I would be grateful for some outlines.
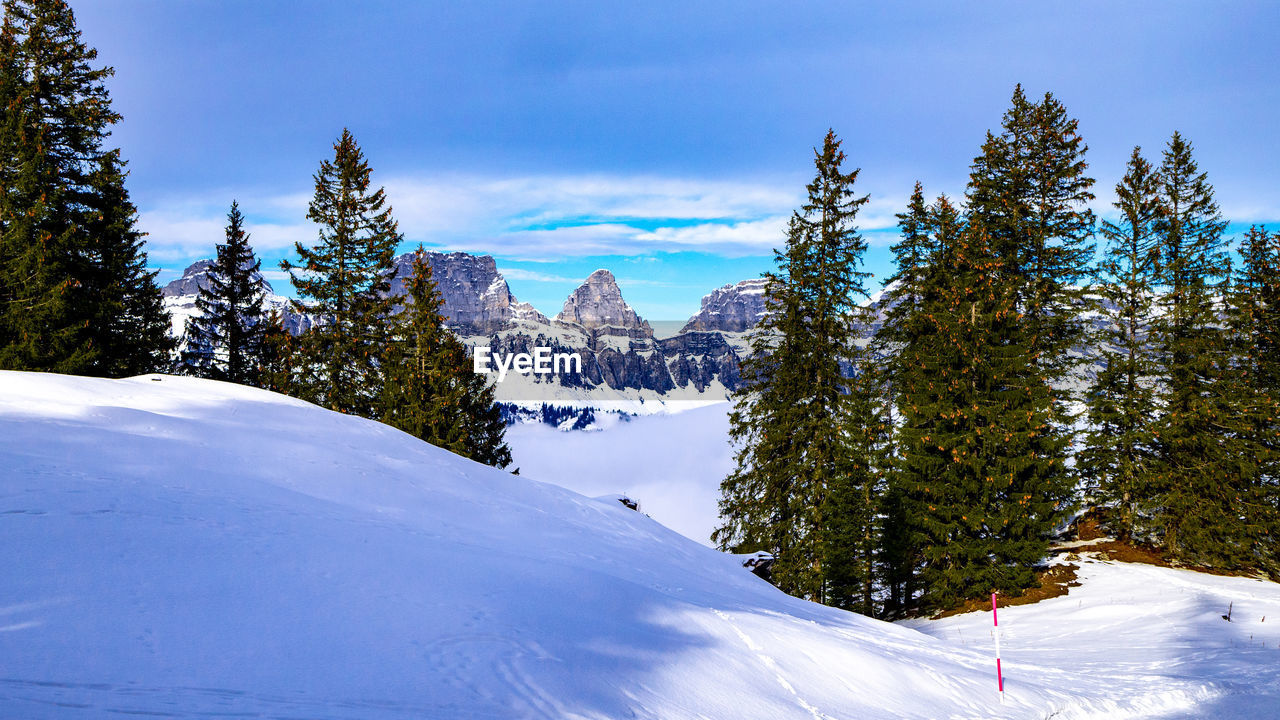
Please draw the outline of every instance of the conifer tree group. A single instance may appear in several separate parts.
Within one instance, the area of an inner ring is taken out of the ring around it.
[[[472,372],[464,346],[446,326],[439,293],[420,248],[399,309],[389,287],[395,272],[394,253],[402,238],[383,189],[372,189],[372,171],[353,135],[346,128],[334,146],[334,158],[321,163],[307,217],[318,225],[318,243],[313,247],[295,244],[300,263],[282,262],[299,296],[292,308],[317,319],[311,328],[294,339],[272,322],[267,325],[263,342],[262,381],[268,388],[293,394],[331,409],[383,421],[438,446],[485,464],[506,468],[512,459],[504,440],[505,423],[486,377]]]
[[[119,121],[104,83],[113,69],[94,65],[98,52],[84,43],[66,0],[3,0],[3,25],[0,29],[0,368],[120,377],[175,368],[176,342],[137,224],[137,212],[125,187],[126,172],[119,151],[105,146],[112,126]],[[263,307],[266,288],[237,204],[232,202],[225,238],[200,290],[176,366],[182,372],[291,393],[339,411],[392,420],[418,436],[482,462],[502,466],[511,463],[499,410],[483,377],[464,373],[465,350],[444,326],[429,273],[417,277],[405,312],[396,316],[389,293],[394,251],[401,239],[382,190],[370,191],[370,169],[352,135],[345,130],[335,146],[334,160],[322,162],[308,216],[322,228],[316,247],[297,246],[299,266],[286,262],[301,301],[294,308],[318,319],[311,330],[295,338]]]
[[[815,173],[766,284],[769,313],[753,333],[730,423],[736,467],[721,485],[721,524],[712,537],[724,550],[772,552],[774,582],[793,595],[878,616],[947,608],[994,591],[1014,595],[1032,586],[1052,538],[1078,509],[1093,510],[1120,540],[1153,545],[1174,562],[1280,576],[1280,234],[1253,226],[1233,254],[1213,187],[1183,135],[1174,132],[1156,167],[1135,147],[1115,191],[1114,212],[1100,224],[1090,208],[1095,196],[1078,123],[1051,92],[1033,101],[1018,86],[997,131],[988,132],[973,162],[962,204],[941,195],[931,202],[918,182],[899,220],[894,271],[877,303],[872,304],[857,214],[866,203],[834,131],[814,150]],[[292,309],[315,320],[296,337],[264,305],[266,286],[236,202],[186,331],[178,365],[183,372],[290,393],[334,410],[376,419],[476,461],[505,468],[511,461],[492,387],[468,368],[466,349],[447,327],[442,300],[420,249],[401,300],[390,295],[394,252],[404,238],[355,138],[345,129],[317,173],[307,217],[318,225],[318,243],[296,245],[297,262],[283,261],[298,295]],[[66,0],[0,0],[0,368],[121,377],[171,368],[176,345],[126,186],[125,160],[107,143],[116,115],[95,50],[84,43]]]
[[[824,178],[842,177],[829,134],[806,205],[792,220],[778,272],[767,274],[770,312],[754,336],[730,424],[737,466],[721,485],[722,525],[713,537],[722,548],[774,554],[774,581],[788,593],[885,617],[946,608],[995,592],[1017,595],[1034,585],[1052,539],[1078,511],[1093,509],[1121,540],[1152,545],[1176,563],[1280,574],[1280,237],[1255,226],[1243,239],[1240,265],[1233,269],[1214,192],[1184,137],[1174,132],[1158,168],[1135,149],[1115,193],[1114,214],[1099,224],[1090,208],[1094,197],[1077,122],[1051,93],[1034,102],[1018,86],[998,131],[989,133],[974,161],[962,208],[942,195],[930,204],[918,182],[899,221],[901,240],[892,247],[896,268],[876,305],[880,325],[869,339],[859,237],[853,223],[858,201],[844,213],[815,201]],[[1101,261],[1095,262],[1095,233],[1106,241]],[[835,323],[824,314],[835,307],[846,319]]]

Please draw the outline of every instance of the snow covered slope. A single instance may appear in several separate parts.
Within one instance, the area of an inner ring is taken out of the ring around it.
[[[1093,560],[1086,553],[1077,573],[1082,586],[1071,589],[1069,595],[1033,604],[998,609],[1007,692],[1019,694],[1026,668],[1044,667],[1084,673],[1089,685],[1116,694],[1116,707],[1100,707],[1099,717],[1222,718],[1273,720],[1280,718],[1280,585],[1255,579],[1209,575],[1193,571]],[[986,650],[992,647],[991,614],[983,611],[935,620],[915,620],[902,623],[961,646]],[[1063,685],[1080,681],[1064,676]],[[1231,622],[1222,619],[1231,610]]]
[[[196,718],[223,716],[335,718],[796,718],[1078,717],[1151,706],[1165,691],[1156,683],[1130,683],[1120,695],[1094,678],[1095,669],[1020,667],[1006,706],[993,693],[988,651],[784,597],[725,557],[619,505],[470,463],[379,424],[326,411],[274,394],[214,382],[155,376],[118,381],[6,372],[0,378],[0,718],[91,718],[128,714]]]

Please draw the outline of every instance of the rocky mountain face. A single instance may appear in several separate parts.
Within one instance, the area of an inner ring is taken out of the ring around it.
[[[700,311],[691,318],[680,332],[709,331],[740,333],[755,327],[766,313],[765,288],[768,282],[761,277],[717,288],[702,299]]]
[[[546,323],[548,319],[527,303],[517,302],[491,256],[477,256],[459,252],[451,253],[428,252],[423,253],[444,301],[444,312],[451,326],[463,334],[481,334],[502,330],[516,320]],[[391,294],[398,297],[404,294],[405,283],[412,274],[413,252],[397,257],[395,274],[391,282]]]
[[[614,276],[607,270],[596,270],[566,299],[561,313],[550,319],[514,297],[491,256],[430,252],[425,255],[443,300],[443,312],[453,330],[470,347],[486,346],[494,356],[533,352],[538,347],[579,356],[581,371],[539,375],[509,375],[498,387],[498,400],[517,404],[589,404],[601,402],[668,399],[719,400],[741,385],[737,364],[746,350],[745,333],[763,314],[763,281],[751,280],[717,289],[702,300],[702,309],[673,337],[655,338],[653,329],[625,300]],[[174,317],[174,332],[180,338],[187,317],[194,313],[195,296],[204,284],[211,261],[203,260],[188,267],[183,276],[163,288],[166,304]],[[312,326],[314,318],[291,311],[287,298],[270,293],[267,303],[282,314],[290,331],[300,333]],[[390,294],[402,296],[413,261],[413,253],[398,257]]]
[[[186,268],[181,277],[169,283],[161,289],[164,305],[171,315],[173,334],[181,340],[183,336],[187,319],[196,313],[195,300],[200,290],[208,287],[208,271],[213,265],[213,260],[204,259],[196,262]],[[289,298],[275,294],[271,283],[264,278],[260,278],[267,290],[265,305],[268,311],[274,311],[280,316],[285,329],[294,334],[300,334],[311,328],[315,321],[311,316],[293,311]]]
[[[653,332],[649,324],[638,316],[622,297],[621,292],[612,273],[604,268],[594,272],[566,300],[562,310],[554,319],[559,323],[579,327],[596,334],[639,339],[652,338]]]
[[[214,261],[210,259],[205,259],[196,262],[186,268],[180,278],[169,283],[160,291],[164,298],[197,295],[200,289],[208,287],[208,270],[213,266]]]

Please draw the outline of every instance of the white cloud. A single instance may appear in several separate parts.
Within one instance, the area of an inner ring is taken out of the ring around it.
[[[533,282],[564,283],[580,282],[581,280],[558,275],[529,270],[521,268],[511,268],[499,267],[499,271],[505,278],[509,280],[513,279]]]
[[[784,243],[786,220],[802,200],[803,187],[748,182],[598,175],[499,177],[443,175],[426,177],[393,177],[385,181],[388,198],[406,240],[442,249],[489,253],[526,261],[555,260],[566,256],[627,255],[690,250],[734,256],[763,255]],[[210,256],[223,235],[227,205],[222,197],[212,201],[178,199],[143,210],[140,224],[149,234],[150,252],[155,259],[168,262]],[[267,197],[246,193],[224,192],[225,197],[245,197],[241,205],[253,246],[261,255],[290,255],[295,242],[314,244],[317,235],[315,226],[304,219],[309,194],[295,191]],[[893,227],[905,198],[875,196],[860,212],[858,225],[865,231]]]
[[[788,216],[775,216],[760,220],[728,224],[702,224],[671,228],[659,228],[653,231],[640,233],[635,240],[646,243],[659,250],[694,250],[731,255],[755,255],[768,254],[773,248],[781,246],[784,242]]]

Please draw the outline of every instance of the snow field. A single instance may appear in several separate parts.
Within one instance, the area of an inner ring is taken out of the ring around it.
[[[333,413],[278,395],[209,381],[153,376],[118,381],[0,372],[0,626],[0,717],[53,718],[138,714],[177,717],[440,718],[918,718],[982,716],[993,708],[982,655],[908,630],[788,598],[742,569],[735,559],[699,545],[612,500],[600,501],[463,460],[378,423]],[[1014,717],[1040,717],[1050,697],[1031,689],[1007,708]]]
[[[377,423],[338,414],[267,392],[202,380],[153,376],[118,381],[0,371],[0,716],[19,718],[87,718],[129,714],[173,717],[440,718],[882,718],[1277,717],[1279,585],[1154,568],[1085,562],[1080,573],[1086,584],[1062,599],[1000,610],[1008,696],[1003,706],[996,693],[987,613],[894,626],[787,597],[741,568],[737,560],[698,544],[607,497],[597,501],[541,481],[474,464]],[[725,411],[711,408],[665,417],[641,418],[598,433],[549,433],[540,443],[615,435],[621,465],[658,464],[665,493],[680,487],[675,472],[711,455],[698,447]],[[558,451],[606,460],[605,446],[569,446]],[[646,509],[659,518],[657,500],[636,492]],[[713,477],[710,463],[688,477]],[[1233,624],[1219,619],[1233,601]]]

